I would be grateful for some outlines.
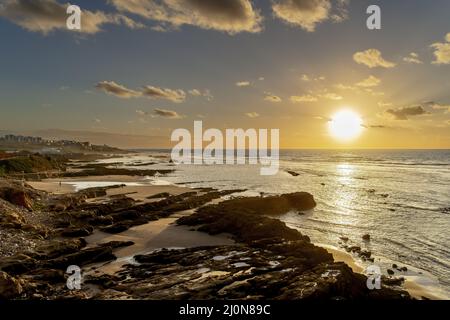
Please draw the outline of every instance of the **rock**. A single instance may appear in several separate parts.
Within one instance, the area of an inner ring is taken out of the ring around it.
[[[370,241],[370,234],[364,234],[362,237],[362,239],[366,241]]]
[[[115,212],[109,215],[112,217],[114,222],[116,222],[126,220],[132,220],[138,218],[139,218],[143,215],[141,213],[135,210],[125,210],[121,211]]]
[[[96,216],[88,220],[88,223],[93,226],[101,226],[112,225],[113,223],[113,218],[110,216]]]
[[[81,228],[68,228],[62,231],[61,234],[62,236],[67,237],[82,237],[87,236],[93,233],[94,229],[92,227],[88,226],[89,227]]]
[[[50,269],[37,269],[32,271],[26,273],[26,274],[22,275],[23,278],[28,279],[31,281],[44,281],[53,284],[66,282],[64,270]]]
[[[372,254],[371,252],[366,250],[362,250],[359,254],[359,256],[366,259],[370,258]]]
[[[342,236],[341,235],[340,239],[345,242],[346,242],[350,239],[348,237]]]
[[[286,172],[295,177],[300,175],[300,174],[294,171],[291,171],[287,170]]]
[[[361,251],[361,247],[359,246],[350,246],[346,248],[346,251],[349,252],[356,253],[360,253]]]
[[[381,280],[382,284],[388,286],[400,286],[404,283],[405,279],[402,277],[387,277],[383,275],[382,274]]]
[[[390,275],[394,275],[395,272],[393,270],[389,269],[387,269],[387,273]]]
[[[29,210],[32,210],[33,202],[29,196],[23,191],[14,191],[10,193],[8,197],[8,201],[15,205],[25,208]]]
[[[0,259],[0,270],[7,272],[8,274],[15,275],[23,273],[31,270],[35,268],[38,263],[36,260],[27,255],[23,254],[16,254],[16,255]]]
[[[65,270],[68,266],[72,265],[76,265],[81,266],[97,262],[103,262],[117,259],[112,252],[112,248],[107,246],[99,246],[97,247],[84,249],[78,252],[67,255],[50,260],[46,261],[42,263],[43,267],[48,268],[62,269]]]
[[[276,215],[285,213],[291,210],[304,211],[312,209],[316,206],[316,202],[311,194],[304,192],[296,192],[298,193],[285,194],[278,196],[256,197],[237,198],[221,202],[220,205],[223,210],[231,211],[235,210],[250,212],[255,214]]]
[[[25,223],[25,219],[21,211],[16,207],[9,202],[8,202],[0,198],[0,226],[7,228],[13,228],[18,229],[22,228]]]
[[[146,223],[150,220],[148,220],[144,218],[139,218],[137,219],[120,221],[109,226],[101,227],[100,230],[107,233],[116,234],[124,231],[134,226],[141,225]]]
[[[147,197],[147,199],[153,199],[166,198],[170,196],[171,196],[171,194],[167,192],[164,192],[160,193]]]
[[[6,272],[0,271],[0,299],[11,299],[16,298],[22,294],[23,290],[22,286],[20,282],[20,281],[8,275]]]
[[[176,250],[162,250],[149,254],[134,256],[139,265],[127,265],[114,277],[107,276],[93,279],[94,283],[107,288],[96,298],[107,299],[146,299],[195,300],[212,300],[223,299],[258,300],[262,299],[275,300],[319,299],[366,299],[370,298],[403,299],[410,297],[406,292],[383,287],[379,290],[366,290],[366,276],[354,273],[348,266],[341,262],[335,264],[332,260],[311,262],[303,250],[298,251],[300,243],[297,241],[295,245],[289,248],[284,243],[272,244],[267,247],[260,243],[261,247],[242,245],[199,247]]]
[[[54,259],[61,256],[78,252],[79,251],[86,246],[86,241],[81,238],[80,239],[76,239],[60,241],[50,241],[43,245],[39,246],[32,252],[27,254],[37,260],[47,260]]]
[[[406,266],[403,267],[399,269],[399,270],[403,272],[407,272],[408,270]]]
[[[398,265],[396,264],[392,264],[392,268],[394,269],[398,269]]]

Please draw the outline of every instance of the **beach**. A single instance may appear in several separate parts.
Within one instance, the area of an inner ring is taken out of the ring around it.
[[[232,245],[237,244],[229,234],[210,235],[203,232],[196,231],[187,226],[181,226],[176,224],[177,219],[193,214],[194,208],[176,213],[168,217],[133,227],[120,233],[111,235],[100,231],[96,231],[85,238],[89,247],[114,241],[126,242],[131,241],[133,245],[115,250],[114,253],[117,259],[113,261],[90,266],[89,274],[106,274],[113,275],[125,265],[134,262],[133,257],[136,255],[149,253],[164,249],[196,248],[194,247]],[[130,176],[98,176],[96,177],[87,177],[56,179],[49,179],[42,181],[28,183],[36,189],[55,194],[65,194],[82,190],[83,188],[102,187],[121,185],[120,188],[108,189],[105,196],[89,201],[100,201],[106,197],[128,196],[139,202],[151,202],[156,200],[148,200],[153,196],[164,193],[168,193],[172,195],[178,195],[192,190],[193,189],[174,185],[150,185],[140,177]],[[331,253],[335,262],[343,262],[351,268],[355,273],[365,273],[365,266],[356,260],[354,256],[344,250],[325,244],[316,244]],[[408,279],[403,287],[416,299],[438,299],[443,297],[434,296],[430,290],[420,285],[416,281]]]

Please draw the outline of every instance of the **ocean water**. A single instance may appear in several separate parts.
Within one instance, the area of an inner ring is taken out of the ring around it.
[[[295,150],[280,152],[280,170],[275,176],[260,176],[259,166],[249,165],[177,165],[175,173],[163,177],[149,178],[152,183],[173,183],[194,187],[207,186],[223,189],[245,188],[249,190],[242,195],[279,194],[300,191],[307,191],[314,195],[317,205],[315,209],[301,215],[292,211],[278,218],[309,236],[313,242],[338,247],[341,235],[348,237],[350,243],[372,251],[378,265],[385,271],[393,263],[408,267],[407,275],[424,285],[434,287],[434,291],[445,297],[450,298],[450,150],[425,150],[315,151]],[[127,158],[125,166],[149,160],[148,154]],[[371,235],[371,242],[365,242],[360,238],[367,233]],[[295,177],[289,174],[287,169],[300,173]],[[167,168],[166,163],[155,167]]]

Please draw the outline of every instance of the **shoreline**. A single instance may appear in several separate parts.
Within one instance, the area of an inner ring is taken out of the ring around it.
[[[112,241],[134,241],[133,245],[115,250],[117,260],[91,267],[91,272],[101,272],[111,275],[120,270],[123,265],[132,262],[133,255],[146,254],[165,248],[173,249],[188,248],[193,248],[208,245],[231,245],[236,244],[227,234],[215,235],[210,235],[206,233],[194,230],[186,226],[180,226],[173,224],[178,218],[192,214],[195,209],[179,212],[168,217],[133,227],[120,233],[111,235],[98,230],[86,237],[88,247]],[[27,183],[36,189],[56,194],[64,194],[71,193],[81,190],[76,186],[88,182],[91,187],[101,187],[119,184],[126,185],[119,188],[108,189],[106,197],[122,195],[126,195],[140,202],[152,202],[146,198],[165,192],[175,195],[194,190],[191,188],[174,185],[153,185],[141,177],[129,176],[92,176],[86,177],[51,179]],[[332,255],[335,262],[343,262],[347,265],[356,273],[364,274],[364,267],[351,255],[345,251],[331,245],[314,243],[316,246],[324,248]],[[438,295],[434,295],[426,286],[420,285],[414,277],[405,277],[405,282],[401,287],[417,299],[444,299]]]

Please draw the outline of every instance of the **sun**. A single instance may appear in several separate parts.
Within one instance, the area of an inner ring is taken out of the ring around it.
[[[328,124],[329,130],[332,136],[336,139],[343,141],[348,141],[354,139],[359,136],[363,129],[363,123],[361,117],[356,113],[350,110],[342,110],[333,115],[331,119]]]

